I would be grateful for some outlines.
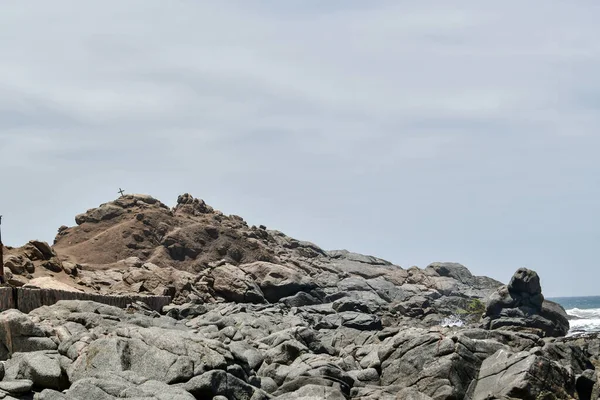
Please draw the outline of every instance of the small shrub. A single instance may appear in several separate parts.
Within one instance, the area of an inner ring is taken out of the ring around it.
[[[471,320],[472,319],[477,321],[481,319],[486,310],[486,305],[480,300],[474,297],[470,302],[465,309],[458,309],[456,314],[469,316]]]

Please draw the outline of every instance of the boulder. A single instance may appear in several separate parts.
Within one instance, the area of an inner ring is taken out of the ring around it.
[[[266,400],[272,398],[269,394],[222,370],[213,370],[191,379],[187,382],[178,386],[187,391],[198,399],[209,399],[218,396],[224,396],[229,399]]]
[[[65,368],[70,364],[70,360],[54,351],[34,351],[36,352],[18,353],[13,354],[12,358],[6,362],[6,379],[11,380],[20,380],[24,379],[32,381],[35,387],[61,390],[66,389],[69,385],[68,379],[65,372]]]
[[[20,380],[5,380],[0,382],[0,392],[3,391],[9,394],[14,395],[22,395],[30,392],[33,386],[33,382],[29,380],[22,379]]]
[[[280,302],[284,304],[288,307],[300,307],[308,305],[314,305],[322,302],[317,298],[308,293],[301,291],[292,296],[285,297],[279,300]]]
[[[20,275],[24,274],[33,268],[34,270],[33,263],[29,259],[21,255],[17,256],[18,255],[9,255],[4,258],[4,266],[9,269],[12,273],[16,275]],[[28,266],[31,265],[31,267]]]
[[[392,309],[393,310],[401,315],[415,318],[416,317],[422,317],[432,312],[431,305],[430,301],[426,298],[421,296],[413,296],[408,300],[394,305]]]
[[[481,360],[475,353],[477,346],[476,341],[461,335],[451,337],[417,328],[407,328],[388,340],[388,343],[381,347],[378,354],[381,361],[381,386],[396,385],[412,388],[435,399],[463,399],[472,380],[476,378]]]
[[[44,390],[39,397],[40,400],[60,400],[64,399],[75,400],[111,400],[119,398],[128,398],[150,400],[193,400],[194,396],[180,387],[149,379],[129,371],[122,372],[100,373],[93,377],[81,379],[77,381],[68,389],[64,395],[58,392]]]
[[[487,304],[485,326],[489,329],[509,329],[533,332],[543,336],[550,336],[554,337],[567,335],[569,329],[568,316],[561,306],[553,302],[544,300],[539,277],[536,272],[522,267],[514,275],[508,285],[499,287],[490,297]]]
[[[28,352],[40,350],[57,350],[57,344],[45,335],[45,332],[26,315],[15,309],[11,309],[0,313],[0,359],[7,360],[13,353],[22,352]]]
[[[187,303],[181,305],[170,305],[163,307],[163,313],[170,317],[178,320],[185,319],[191,319],[204,314],[208,311],[203,304]]]
[[[265,262],[255,262],[255,263],[243,265],[239,267],[247,274],[251,276],[258,285],[267,300],[271,302],[276,302],[282,298],[292,296],[301,291],[309,291],[317,286],[308,276],[297,270],[281,265]]]
[[[346,311],[335,314],[327,315],[321,320],[317,326],[318,329],[335,329],[339,327],[344,327],[353,328],[359,330],[382,330],[382,324],[381,320],[378,316],[359,312],[350,311]]]
[[[315,400],[319,399],[336,400],[346,400],[346,396],[337,388],[313,384],[307,384],[292,392],[286,393],[274,398],[277,400]]]
[[[76,216],[75,221],[77,225],[81,225],[84,223],[96,223],[107,220],[113,219],[123,214],[126,211],[122,208],[114,204],[104,204],[97,208],[89,210],[85,213]]]
[[[551,360],[545,356],[537,347],[530,352],[515,353],[505,350],[500,350],[483,362],[476,381],[473,382],[472,389],[466,398],[474,400],[498,398],[515,398],[527,400],[534,400],[555,398],[560,399],[574,398],[576,391],[574,374],[559,363]],[[552,395],[556,397],[544,397],[544,396]]]
[[[50,245],[46,242],[35,240],[33,240],[28,243],[33,246],[42,254],[42,258],[46,260],[50,259],[56,256],[55,252]]]
[[[215,268],[211,271],[211,275],[214,280],[212,286],[213,290],[219,295],[229,301],[244,303],[265,303],[265,297],[260,287],[256,284],[254,280],[238,267],[227,264]]]
[[[453,279],[461,283],[472,286],[475,284],[476,279],[466,267],[460,264],[456,263],[444,263],[439,262],[430,264],[427,268],[432,270],[441,277],[448,277]]]
[[[70,380],[74,381],[91,376],[98,372],[123,371],[132,371],[142,376],[167,383],[185,382],[194,376],[213,369],[224,368],[227,364],[227,358],[232,359],[231,354],[218,342],[204,339],[195,336],[189,332],[153,327],[143,328],[131,327],[119,329],[119,335],[115,337],[108,336],[95,340],[86,347],[84,352],[74,361],[69,371]]]

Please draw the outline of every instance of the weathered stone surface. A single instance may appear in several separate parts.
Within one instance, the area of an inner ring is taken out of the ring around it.
[[[261,289],[244,271],[232,265],[223,265],[212,270],[212,277],[214,280],[212,287],[215,292],[227,300],[244,303],[261,303],[265,302],[265,298]]]
[[[405,387],[413,387],[419,391],[430,396],[435,399],[448,399],[463,398],[472,380],[476,377],[481,361],[473,352],[474,345],[473,340],[469,340],[460,336],[449,338],[441,334],[431,333],[421,329],[406,329],[389,339],[389,343],[379,350],[379,358],[381,362],[381,384],[385,386],[390,385],[399,385]]]
[[[543,398],[544,394],[552,394],[559,399],[573,398],[576,392],[574,375],[557,362],[552,361],[543,355],[542,351],[535,349],[531,352],[523,352],[515,353],[501,349],[483,362],[477,380],[474,384],[474,389],[467,399],[507,398],[516,398],[528,400],[535,400]]]
[[[296,390],[277,397],[274,399],[281,400],[315,400],[319,399],[336,400],[346,400],[346,396],[337,388],[313,384],[307,384]]]
[[[70,364],[70,360],[60,355],[55,351],[36,351],[25,353],[15,353],[10,360],[6,362],[6,379],[11,380],[15,380],[26,379],[32,381],[34,386],[41,388],[45,388],[63,390],[69,386],[68,379],[65,372],[65,368]]]
[[[414,266],[406,270],[379,258],[343,251],[326,251],[309,242],[297,240],[262,226],[249,226],[240,216],[228,216],[186,193],[173,209],[146,195],[126,195],[77,217],[78,227],[61,227],[54,246],[32,241],[19,249],[7,248],[5,253],[17,275],[7,269],[7,279],[20,285],[43,284],[39,276],[89,292],[171,295],[174,303],[162,309],[164,315],[136,301],[122,309],[89,302],[63,301],[31,311],[28,316],[11,310],[0,314],[0,358],[6,359],[3,384],[12,385],[20,378],[32,381],[21,390],[35,389],[39,399],[119,399],[154,400],[203,398],[217,400],[302,399],[421,400],[502,398],[526,390],[537,392],[537,400],[548,397],[544,390],[582,399],[597,398],[595,366],[600,358],[600,346],[593,339],[549,338],[569,330],[563,309],[543,298],[539,277],[532,271],[520,269],[506,287],[491,278],[473,276],[466,267],[455,263],[434,263],[423,269]],[[488,329],[481,329],[482,300],[490,298],[483,323]],[[448,316],[457,323],[440,326]]]
[[[148,378],[168,383],[184,382],[196,375],[212,369],[223,368],[227,365],[227,357],[232,357],[219,342],[202,339],[188,333],[158,328],[132,328],[118,328],[118,337],[108,337],[94,340],[75,361],[69,372],[71,382],[94,374],[100,371],[132,371]]]
[[[564,309],[558,304],[545,300],[542,294],[539,277],[535,272],[521,267],[515,274],[509,285],[498,288],[489,298],[486,311],[486,326],[490,329],[510,329],[537,332],[542,336],[563,336],[567,334],[569,329],[568,317]]]
[[[200,399],[222,395],[228,398],[254,400],[266,400],[272,397],[262,390],[252,386],[237,378],[221,370],[214,370],[195,377],[180,386],[188,392]]]
[[[285,297],[291,296],[301,291],[306,291],[313,288],[317,285],[307,276],[301,272],[285,266],[266,262],[257,262],[257,263],[242,265],[242,270],[251,276],[263,292],[266,299],[271,302],[275,302]]]
[[[382,330],[382,324],[380,318],[374,315],[351,311],[346,311],[335,314],[328,315],[322,319],[318,327],[329,329],[334,329],[342,326],[362,330]]]
[[[56,350],[58,345],[49,338],[45,336],[45,332],[26,315],[17,310],[8,310],[0,313],[0,359],[6,359],[15,352],[27,352],[41,350]]]
[[[12,380],[10,381],[4,380],[0,382],[0,390],[4,390],[3,391],[13,395],[18,395],[30,392],[33,386],[33,382],[29,380]]]

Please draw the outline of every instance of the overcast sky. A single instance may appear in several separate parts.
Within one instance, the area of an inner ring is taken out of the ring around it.
[[[153,0],[51,1],[3,0],[0,12],[0,209],[5,245],[20,245],[33,238],[52,242],[59,225],[74,225],[74,215],[116,198],[120,186],[128,192],[148,193],[173,206],[179,193],[189,192],[226,213],[242,215],[250,224],[262,224],[329,249],[341,248],[382,257],[406,268],[436,261],[460,261],[475,273],[507,281],[517,268],[525,266],[539,271],[545,295],[599,295],[600,180],[600,3],[596,1],[405,1],[321,0],[157,1]]]

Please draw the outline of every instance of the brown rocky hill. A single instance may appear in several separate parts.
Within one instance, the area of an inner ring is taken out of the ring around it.
[[[142,195],[126,195],[112,202],[104,204],[76,217],[77,226],[69,228],[62,226],[55,240],[54,248],[67,259],[82,264],[98,267],[115,266],[119,261],[132,257],[137,257],[144,262],[150,262],[162,267],[174,266],[178,269],[193,272],[198,272],[208,267],[213,262],[222,260],[234,264],[262,261],[280,262],[278,255],[279,249],[272,235],[263,229],[249,226],[241,217],[227,216],[207,205],[203,201],[186,194],[178,197],[177,207],[171,209],[153,197]],[[312,257],[317,253],[308,251]]]
[[[493,279],[473,276],[462,264],[436,263],[424,269],[414,267],[405,269],[378,258],[344,251],[326,251],[309,242],[293,239],[278,231],[249,225],[239,216],[228,216],[188,194],[179,196],[176,207],[170,208],[153,197],[145,195],[127,195],[76,216],[76,226],[60,228],[53,247],[30,258],[32,248],[45,247],[39,242],[31,242],[22,248],[10,249],[12,282],[17,285],[52,286],[67,285],[73,289],[107,294],[116,293],[141,293],[172,296],[176,303],[201,300],[205,302],[224,301],[261,303],[285,301],[289,304],[339,302],[342,308],[426,318],[439,323],[440,316],[467,307],[471,299],[484,298],[501,284]]]

